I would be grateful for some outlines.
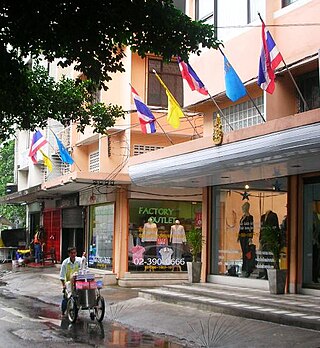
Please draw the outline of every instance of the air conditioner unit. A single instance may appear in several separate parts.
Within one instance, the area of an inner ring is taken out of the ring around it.
[[[12,183],[8,183],[6,186],[6,194],[9,194],[14,193],[18,191],[18,187],[17,184]]]

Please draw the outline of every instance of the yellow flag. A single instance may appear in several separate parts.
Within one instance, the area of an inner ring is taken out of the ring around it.
[[[52,163],[49,157],[40,149],[39,151],[40,151],[43,157],[43,161],[45,166],[46,166],[51,173],[52,169]]]
[[[183,112],[179,104],[171,93],[167,87],[158,75],[154,69],[153,71],[158,80],[165,90],[168,98],[168,111],[167,120],[170,125],[174,128],[179,128],[180,124],[180,118],[184,116]]]

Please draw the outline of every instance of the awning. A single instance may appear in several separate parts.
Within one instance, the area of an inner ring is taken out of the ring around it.
[[[179,155],[154,160],[129,166],[129,175],[133,183],[138,186],[171,187],[203,187],[280,177],[291,175],[320,171],[320,123],[289,129],[270,134],[212,147]]]

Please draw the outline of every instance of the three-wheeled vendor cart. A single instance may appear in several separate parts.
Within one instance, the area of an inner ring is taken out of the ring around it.
[[[100,289],[102,288],[102,281],[96,281],[94,275],[95,274],[88,273],[74,275],[72,283],[72,290],[70,295],[67,301],[67,308],[66,310],[68,319],[72,324],[77,320],[79,309],[89,310],[89,314],[91,319],[92,320],[96,319],[99,323],[103,320],[105,313],[105,302],[103,297],[100,293]]]

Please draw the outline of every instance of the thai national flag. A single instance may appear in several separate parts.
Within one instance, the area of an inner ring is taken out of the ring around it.
[[[195,90],[204,95],[208,95],[208,92],[203,83],[189,64],[190,63],[183,62],[179,56],[178,58],[178,62],[182,77],[184,79],[188,82],[189,86],[193,92]]]
[[[44,137],[40,131],[36,131],[33,136],[31,146],[29,151],[29,155],[34,163],[38,163],[36,156],[38,150],[47,143],[47,141]]]
[[[266,28],[264,22],[262,22],[262,43],[263,43],[260,57],[259,68],[258,83],[261,88],[267,92],[271,94],[274,92],[275,86],[274,79],[275,81],[275,75],[274,71],[283,59],[270,33]]]
[[[131,90],[135,104],[139,118],[140,123],[142,132],[145,134],[155,133],[156,132],[155,121],[156,121],[154,116],[151,112],[149,108],[145,105],[138,94],[132,86],[131,85]]]

